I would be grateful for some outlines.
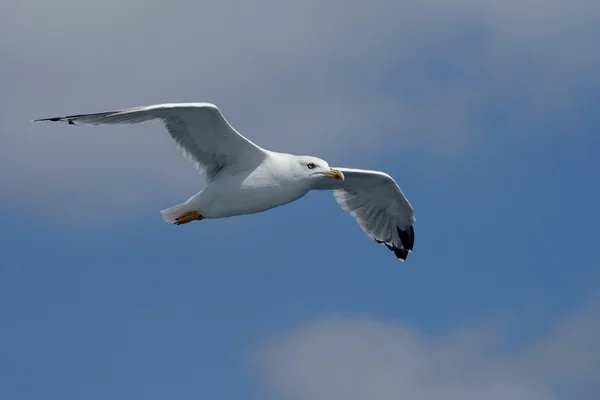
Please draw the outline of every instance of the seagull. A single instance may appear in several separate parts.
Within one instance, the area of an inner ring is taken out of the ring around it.
[[[343,210],[351,214],[368,237],[391,250],[398,259],[404,262],[414,246],[414,209],[392,177],[385,173],[378,171],[344,168],[331,168],[326,161],[316,157],[295,155],[267,150],[255,144],[236,131],[223,116],[218,107],[210,103],[173,103],[131,108],[115,111],[37,119],[33,121],[59,121],[73,125],[130,124],[161,120],[184,158],[191,162],[204,177],[206,185],[203,189],[183,203],[161,211],[164,221],[177,225],[203,220],[258,213],[296,201],[312,190],[331,190],[337,202]]]

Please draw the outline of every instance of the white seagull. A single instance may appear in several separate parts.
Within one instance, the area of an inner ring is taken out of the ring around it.
[[[191,162],[205,177],[206,187],[183,203],[161,211],[163,218],[167,222],[179,225],[208,218],[221,218],[262,212],[297,200],[312,190],[332,190],[338,205],[353,216],[367,236],[391,250],[399,260],[405,261],[408,254],[413,250],[415,217],[413,208],[395,181],[385,172],[343,168],[330,168],[327,162],[319,158],[281,153],[261,148],[237,132],[227,121],[215,105],[208,103],[179,103],[154,105],[107,112],[38,119],[34,121],[61,121],[73,125],[122,124],[139,123],[158,119],[162,121],[184,157]]]

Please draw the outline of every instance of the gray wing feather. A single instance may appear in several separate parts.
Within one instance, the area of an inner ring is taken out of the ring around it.
[[[135,124],[160,119],[176,143],[178,149],[185,159],[192,163],[205,176],[207,183],[212,182],[218,173],[225,168],[251,169],[259,164],[265,158],[265,151],[237,132],[227,121],[215,105],[208,103],[182,103],[178,104],[163,104],[125,109],[125,110],[39,119],[34,121],[61,121],[70,124],[86,124],[90,125],[109,124]]]
[[[316,190],[333,190],[334,197],[342,209],[352,215],[366,235],[377,242],[384,245],[395,254],[398,259],[404,261],[413,249],[414,243],[414,230],[413,225],[416,220],[413,208],[398,185],[389,175],[382,172],[356,169],[336,168],[344,172],[345,181],[324,180]]]

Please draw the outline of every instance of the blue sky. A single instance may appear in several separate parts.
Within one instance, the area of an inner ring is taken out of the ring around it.
[[[600,271],[596,257],[599,149],[600,57],[597,52],[599,6],[591,2],[553,0],[541,9],[537,3],[484,2],[480,5],[381,1],[369,9],[332,3],[331,8],[306,3],[241,5],[234,2],[203,6],[180,1],[183,13],[155,3],[145,4],[143,19],[134,0],[112,15],[113,1],[100,8],[80,9],[63,0],[57,10],[44,10],[43,2],[16,3],[0,21],[6,34],[23,38],[21,47],[1,41],[6,57],[0,149],[1,216],[0,329],[0,397],[12,400],[106,398],[316,399],[479,398],[548,399],[594,398],[600,389]],[[383,247],[367,239],[351,216],[341,211],[330,193],[312,193],[295,203],[262,214],[176,226],[164,225],[158,211],[186,199],[203,186],[192,167],[179,157],[161,125],[95,128],[28,124],[34,118],[170,101],[214,101],[237,130],[266,148],[323,157],[333,166],[384,170],[395,178],[417,211],[415,250],[403,265]],[[228,31],[219,20],[237,26]]]

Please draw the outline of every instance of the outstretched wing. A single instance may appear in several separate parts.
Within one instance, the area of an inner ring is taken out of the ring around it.
[[[358,223],[366,235],[377,242],[384,245],[395,254],[398,259],[404,261],[413,249],[414,241],[414,232],[413,225],[416,220],[413,208],[395,181],[388,175],[382,172],[356,169],[336,168],[342,171],[345,177],[344,181],[324,180],[316,190],[333,190],[335,198],[342,209],[350,213]]]
[[[39,119],[34,121],[61,121],[70,124],[86,124],[90,125],[109,124],[126,124],[139,123],[158,119],[162,121],[170,134],[175,141],[178,149],[187,160],[194,164],[200,173],[204,173],[207,183],[212,182],[217,174],[225,168],[250,169],[258,165],[265,158],[265,151],[237,132],[227,121],[215,105],[208,103],[182,103],[178,104],[164,104],[132,108],[117,111]]]

